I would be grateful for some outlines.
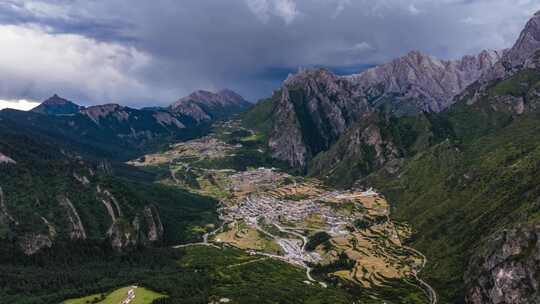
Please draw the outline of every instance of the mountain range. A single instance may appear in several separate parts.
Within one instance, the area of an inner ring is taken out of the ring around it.
[[[29,262],[20,256],[32,256],[39,263],[57,250],[75,244],[90,251],[102,247],[129,260],[129,253],[141,248],[160,247],[197,240],[218,223],[218,201],[155,181],[177,179],[183,174],[195,184],[195,170],[188,165],[174,171],[175,157],[190,159],[205,155],[199,162],[211,189],[219,192],[214,175],[243,167],[280,164],[287,173],[321,179],[326,187],[338,189],[364,189],[374,187],[391,202],[392,217],[396,223],[410,223],[412,238],[403,240],[405,247],[421,251],[425,258],[425,270],[413,276],[438,292],[425,296],[432,303],[503,304],[540,303],[540,81],[540,15],[539,11],[527,23],[514,45],[507,50],[482,52],[455,60],[441,60],[417,51],[356,74],[341,77],[326,69],[303,69],[288,77],[273,95],[252,105],[235,92],[224,90],[217,92],[197,91],[166,107],[135,109],[115,104],[84,107],[55,95],[29,112],[0,110],[0,242],[2,259]],[[187,261],[181,271],[166,272],[167,280],[179,273],[188,276],[200,275],[206,264],[230,259],[232,255],[206,258],[203,264]],[[267,257],[227,266],[207,280],[226,280],[226,289],[234,289],[235,281],[227,276],[233,267],[250,263],[264,263]],[[127,159],[145,163],[150,157],[157,165],[148,170],[126,165]],[[340,256],[338,262],[324,267],[340,270],[351,261]],[[163,270],[166,258],[180,253],[168,253],[155,259]],[[216,157],[238,148],[231,161]],[[294,272],[265,264],[266,271]],[[409,296],[406,303],[428,303],[414,296]],[[223,142],[206,137],[215,133],[231,142]],[[224,131],[215,125],[236,128],[234,132]],[[191,139],[189,145],[194,151],[177,144]],[[301,194],[293,194],[291,200],[302,201]],[[49,297],[49,303],[69,293]],[[221,195],[232,195],[234,185]],[[342,285],[329,286],[329,293]],[[297,185],[292,178],[283,183]],[[205,235],[203,245],[211,248]],[[266,272],[259,275],[263,282],[266,278]],[[399,303],[391,296],[388,303]]]

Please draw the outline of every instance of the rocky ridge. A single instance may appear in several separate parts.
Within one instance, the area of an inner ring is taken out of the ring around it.
[[[454,103],[454,98],[491,68],[502,57],[502,52],[484,51],[475,56],[466,56],[456,61],[443,61],[416,51],[405,56],[355,75],[347,76],[338,76],[327,70],[300,70],[296,75],[290,75],[281,88],[274,97],[273,128],[270,134],[268,144],[274,157],[288,162],[291,166],[304,170],[311,159],[320,152],[328,150],[346,130],[378,112],[393,116],[416,115],[424,111],[431,112],[440,112]],[[377,159],[376,163],[383,163],[387,160]]]
[[[174,113],[179,113],[193,118],[198,122],[207,121],[219,118],[223,118],[233,113],[236,113],[246,109],[252,105],[241,96],[231,90],[225,89],[215,93],[202,90],[196,91],[189,95],[178,100],[169,107],[169,110]]]
[[[367,70],[359,74],[346,77],[366,92],[366,96],[374,106],[387,108],[391,112],[401,115],[420,111],[439,112],[449,107],[453,102],[453,98],[478,79],[497,62],[501,59],[503,52],[486,50],[477,55],[469,55],[456,60],[441,60],[417,51],[410,52],[405,56],[394,60],[390,62]]]

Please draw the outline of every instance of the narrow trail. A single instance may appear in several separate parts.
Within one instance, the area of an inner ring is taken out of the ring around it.
[[[210,232],[203,235],[203,241],[201,242],[197,242],[185,244],[177,245],[176,245],[172,247],[176,249],[189,247],[196,246],[205,246],[212,247],[217,249],[221,249],[221,247],[209,242],[208,241],[209,236],[215,235],[217,232],[222,230],[225,225],[225,223],[224,222],[221,226],[214,230]]]

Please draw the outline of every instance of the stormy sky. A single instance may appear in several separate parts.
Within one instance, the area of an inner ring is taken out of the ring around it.
[[[135,107],[154,105],[167,105],[196,89],[217,90],[223,88],[233,89],[252,101],[270,95],[290,73],[301,67],[326,67],[340,74],[353,73],[416,49],[443,59],[450,59],[488,49],[503,49],[511,46],[525,23],[540,7],[540,1],[534,0],[151,0],[0,0],[0,107],[28,108],[55,93],[84,105],[114,102]]]

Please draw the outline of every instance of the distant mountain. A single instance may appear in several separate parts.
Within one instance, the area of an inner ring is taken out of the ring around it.
[[[79,151],[94,156],[118,159],[126,159],[172,141],[186,139],[202,133],[214,119],[226,118],[246,108],[249,104],[242,97],[231,91],[224,90],[216,94],[205,92],[196,92],[183,102],[188,107],[194,107],[195,111],[188,111],[180,105],[174,111],[169,108],[152,107],[139,110],[115,104],[108,104],[85,107],[78,106],[74,103],[56,95],[46,100],[32,111],[26,112],[7,110],[0,111],[0,118],[11,121],[16,124],[18,128],[43,135],[62,143],[68,142],[71,146],[77,147]],[[204,112],[204,117],[200,116],[200,111]]]
[[[452,104],[454,97],[460,93],[472,83],[477,80],[497,62],[501,59],[503,52],[493,51],[484,51],[474,56],[465,56],[461,59],[450,61],[440,59],[415,51],[385,64],[369,69],[359,74],[346,77],[359,86],[364,92],[370,103],[377,107],[381,107],[398,114],[404,114],[421,111],[440,112]]]
[[[42,103],[36,107],[31,110],[33,112],[42,114],[57,115],[66,115],[78,113],[83,107],[80,106],[68,100],[62,98],[55,94],[55,95],[46,100]]]
[[[251,106],[251,104],[238,94],[230,90],[222,90],[216,93],[200,90],[180,99],[168,108],[173,112],[189,116],[199,122],[208,121],[216,119],[226,118],[231,115],[236,114],[245,110]]]
[[[183,117],[166,112],[143,111],[115,105],[89,107],[78,113],[69,115],[45,115],[32,112],[26,112],[7,109],[0,111],[0,119],[13,124],[20,131],[45,137],[52,142],[57,142],[59,146],[68,146],[89,157],[108,158],[119,160],[126,160],[132,158],[141,153],[149,151],[169,142],[189,138],[199,132],[204,132],[205,126],[200,126],[189,117]]]

